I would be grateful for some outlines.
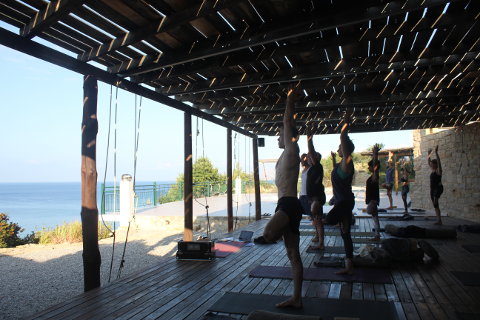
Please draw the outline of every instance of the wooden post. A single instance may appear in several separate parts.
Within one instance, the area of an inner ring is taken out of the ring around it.
[[[261,218],[261,199],[260,190],[259,169],[258,152],[258,148],[257,137],[252,138],[253,146],[252,144],[253,154],[253,161],[254,175],[255,197],[255,216],[256,220],[260,220]]]
[[[98,212],[96,195],[97,191],[96,150],[96,138],[98,130],[97,111],[97,98],[98,90],[96,78],[88,75],[84,77],[84,92],[82,129],[81,154],[81,215],[82,227],[83,251],[82,255],[84,268],[84,291],[88,291],[95,288],[100,287],[100,270],[101,260],[98,243]]]
[[[185,111],[184,116],[184,154],[185,158],[184,167],[184,241],[193,241],[193,177],[192,154],[192,134],[191,117],[191,113]]]
[[[228,228],[228,232],[233,232],[233,199],[232,195],[233,191],[232,176],[232,130],[229,128],[227,128],[227,212]]]

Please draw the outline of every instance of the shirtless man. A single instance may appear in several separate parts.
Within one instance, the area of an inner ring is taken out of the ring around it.
[[[283,119],[283,127],[280,128],[278,142],[279,148],[284,149],[276,164],[276,176],[275,181],[278,191],[278,201],[276,211],[272,218],[265,227],[263,236],[255,239],[255,243],[269,243],[278,240],[283,236],[288,258],[291,264],[294,284],[294,291],[292,297],[276,305],[276,307],[283,308],[287,307],[298,308],[303,308],[301,293],[302,292],[303,270],[303,266],[299,249],[299,242],[300,238],[299,229],[300,221],[302,217],[303,209],[297,197],[297,185],[299,174],[299,166],[300,162],[298,142],[298,133],[295,126],[294,115],[294,108],[295,98],[298,94],[296,88],[290,88],[287,97],[286,108]]]

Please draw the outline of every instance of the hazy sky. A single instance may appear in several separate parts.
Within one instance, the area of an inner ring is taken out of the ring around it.
[[[10,49],[0,45],[0,95],[1,99],[0,116],[2,120],[0,127],[0,182],[80,181],[80,154],[83,89],[83,76]],[[174,180],[183,170],[183,112],[143,98],[140,125],[140,133],[136,181],[159,181]],[[117,178],[126,173],[133,174],[134,148],[135,95],[118,89],[117,146]],[[195,137],[197,119],[193,116],[192,121],[194,159],[205,154],[223,174],[226,167],[226,129],[205,121],[199,120],[200,135]],[[103,180],[106,157],[111,86],[99,82],[98,111],[99,128],[97,144],[97,165],[99,182]],[[412,146],[412,131],[392,131],[390,132],[357,134],[350,135],[359,152],[376,143],[383,143],[388,148]],[[252,171],[251,158],[251,139],[237,133],[234,143],[234,155],[246,172]],[[315,147],[327,158],[331,150],[337,150],[340,135],[326,135],[314,137]],[[281,152],[278,148],[277,137],[265,137],[266,146],[259,149],[259,159],[278,158]],[[107,181],[113,181],[114,165],[113,158],[115,97],[113,97],[111,135]],[[306,138],[301,136],[300,143],[301,152],[306,151]],[[266,166],[267,172],[271,171],[273,164]],[[265,175],[261,165],[261,177]]]

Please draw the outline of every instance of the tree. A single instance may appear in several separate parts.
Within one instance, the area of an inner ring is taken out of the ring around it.
[[[216,183],[224,180],[218,171],[213,165],[209,159],[205,157],[200,157],[193,165],[193,183],[206,183],[204,182]]]
[[[242,170],[242,169],[239,162],[237,162],[233,171],[232,175],[232,179],[234,180],[238,177],[239,177],[243,180],[241,181],[248,181],[253,180],[253,174],[248,174]]]
[[[192,167],[193,171],[192,175],[194,187],[194,196],[197,197],[223,192],[226,187],[226,176],[219,173],[218,169],[214,167],[210,160],[204,156],[195,161]],[[176,184],[170,188],[166,195],[160,197],[158,201],[159,203],[163,203],[175,201],[182,199],[183,195],[183,189],[184,175],[180,173],[176,179]]]

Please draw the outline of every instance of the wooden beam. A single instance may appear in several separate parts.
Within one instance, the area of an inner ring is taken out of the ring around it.
[[[53,0],[47,4],[45,8],[39,11],[35,16],[21,31],[21,35],[26,38],[30,39],[37,35],[59,21],[66,16],[75,8],[84,4],[84,0]]]
[[[227,212],[228,228],[228,232],[233,232],[233,196],[232,198],[233,193],[232,160],[232,130],[227,128]]]
[[[330,94],[325,94],[317,96],[309,96],[310,101],[300,101],[298,104],[298,113],[304,113],[333,111],[338,108],[346,109],[357,107],[389,107],[405,103],[421,102],[445,104],[458,102],[460,104],[467,103],[471,97],[478,97],[479,93],[475,91],[480,90],[480,86],[471,86],[467,92],[463,87],[437,90],[420,91],[414,91],[407,94],[396,94],[382,95],[377,91],[365,91],[354,94],[337,96]],[[282,114],[281,108],[275,108],[285,104],[285,97],[281,97],[271,104],[254,103],[243,106],[222,105],[211,109],[226,116],[233,115],[241,115]],[[207,105],[196,105],[201,108],[207,108]],[[250,110],[250,106],[255,106],[256,110]],[[235,108],[242,111],[231,111]],[[229,111],[220,112],[224,108]],[[468,92],[473,88],[473,92]]]
[[[252,146],[254,177],[255,200],[255,218],[257,221],[261,219],[261,200],[260,187],[259,170],[258,147],[258,138],[256,137],[252,139]]]
[[[153,71],[166,67],[225,54],[255,46],[263,45],[274,42],[308,35],[345,26],[349,26],[376,19],[386,18],[393,14],[400,14],[424,9],[426,7],[432,7],[439,6],[451,1],[438,0],[432,3],[418,0],[413,0],[406,3],[399,1],[390,1],[398,6],[385,6],[384,4],[370,7],[356,4],[351,6],[348,12],[335,15],[327,15],[323,13],[313,12],[306,16],[297,18],[297,21],[288,16],[285,21],[280,21],[273,26],[263,25],[260,30],[252,31],[250,37],[246,37],[240,32],[226,41],[216,41],[213,47],[210,40],[206,40],[206,45],[198,47],[209,47],[185,53],[184,47],[181,52],[174,52],[167,54],[160,54],[154,57],[145,57],[120,64],[108,69],[112,73],[117,73],[131,76]]]
[[[448,60],[448,57],[434,57],[430,59],[416,60],[420,52],[411,51],[401,55],[405,58],[395,64],[375,64],[371,65],[364,63],[372,59],[366,56],[350,60],[343,59],[335,62],[312,64],[300,67],[281,70],[272,70],[272,72],[235,74],[226,77],[199,81],[187,83],[181,82],[176,86],[166,86],[156,91],[171,95],[196,94],[213,91],[217,94],[222,94],[221,90],[227,90],[226,95],[230,97],[237,94],[235,89],[248,87],[252,90],[258,86],[275,85],[283,83],[296,83],[300,81],[304,83],[303,88],[317,88],[321,82],[325,83],[333,79],[341,79],[346,77],[350,79],[373,74],[377,75],[387,73],[377,81],[386,84],[385,78],[391,72],[405,74],[404,79],[411,81],[408,74],[415,70],[422,70],[422,68],[428,68],[422,77],[448,74],[455,68],[458,62],[453,59]],[[467,65],[469,62],[480,60],[478,56],[471,56],[460,63]],[[461,59],[466,52],[455,56]],[[396,81],[398,77],[389,77]],[[339,63],[342,67],[337,70]],[[397,53],[392,51],[391,56]]]
[[[189,112],[193,115],[204,119],[224,127],[229,128],[235,131],[250,137],[255,135],[218,118],[191,107],[181,102],[175,100],[144,87],[102,70],[84,62],[78,60],[34,41],[28,40],[0,27],[0,44],[43,60],[84,75],[92,75],[102,82],[117,86],[120,88],[184,112]]]
[[[192,135],[191,113],[185,111],[184,116],[184,234],[183,241],[193,241],[193,178]]]
[[[98,219],[97,196],[96,144],[96,138],[98,130],[97,111],[97,96],[98,94],[97,81],[94,77],[88,75],[84,77],[84,88],[83,111],[81,149],[81,193],[82,197],[81,204],[82,237],[83,241],[83,250],[84,292],[100,287],[100,270],[101,260],[98,243]]]
[[[139,41],[146,40],[160,33],[175,29],[182,25],[188,24],[189,22],[215,13],[234,3],[245,1],[245,0],[206,0],[198,4],[187,7],[185,10],[168,15],[157,21],[149,23],[147,26],[133,30],[107,42],[95,47],[90,50],[79,55],[78,59],[82,61],[89,61],[98,57],[102,56],[119,49],[134,44]]]

